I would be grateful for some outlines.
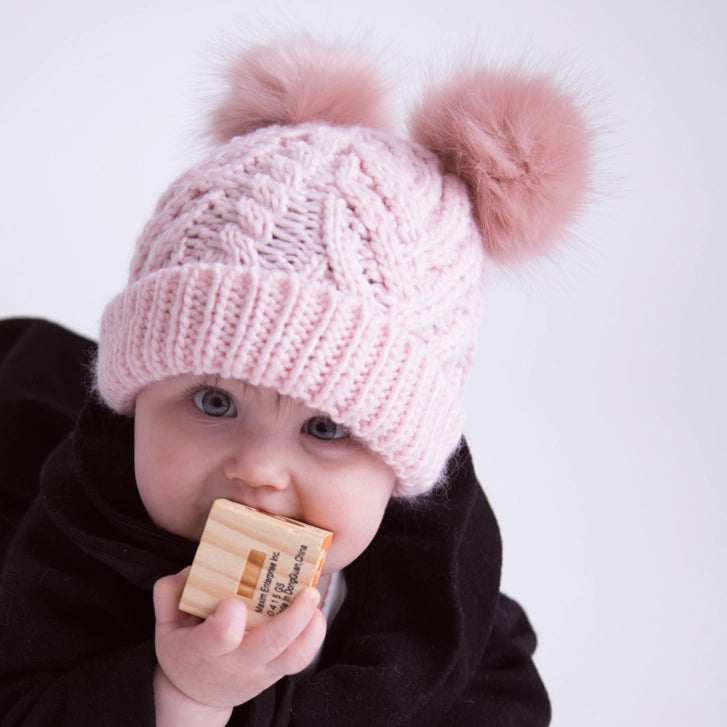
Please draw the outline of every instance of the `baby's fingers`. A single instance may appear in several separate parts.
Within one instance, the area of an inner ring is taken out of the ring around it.
[[[245,636],[245,629],[247,621],[247,608],[243,602],[235,598],[228,598],[219,603],[214,613],[210,616],[193,631],[192,640],[192,645],[198,652],[207,656],[220,656],[231,653],[239,646]]]
[[[325,618],[320,610],[316,609],[312,617],[303,631],[282,654],[273,661],[270,666],[275,673],[288,675],[297,673],[304,669],[312,662],[322,645],[327,627]]]
[[[323,614],[316,608],[321,596],[316,589],[308,588],[300,594],[289,608],[266,623],[252,630],[246,637],[248,647],[257,652],[272,672],[279,674],[291,674],[300,671],[311,662],[321,645],[325,634],[326,626]]]

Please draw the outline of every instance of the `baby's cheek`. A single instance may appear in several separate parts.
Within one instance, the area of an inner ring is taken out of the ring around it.
[[[201,532],[201,527],[195,524],[194,514],[187,511],[188,507],[184,499],[174,488],[169,486],[160,472],[148,473],[140,470],[137,476],[137,485],[142,502],[152,522],[159,528],[184,537],[193,537],[197,531]]]
[[[338,524],[338,530],[333,529],[334,537],[323,571],[330,573],[348,566],[366,550],[375,536],[378,529],[378,524],[348,522]]]

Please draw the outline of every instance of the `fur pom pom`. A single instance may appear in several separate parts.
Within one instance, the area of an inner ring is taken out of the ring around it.
[[[228,91],[212,114],[210,133],[215,141],[222,142],[265,126],[276,124],[292,125],[315,120],[323,121],[333,125],[348,125],[359,124],[381,129],[389,128],[387,96],[388,90],[383,78],[375,69],[375,60],[359,46],[320,43],[305,35],[278,40],[274,43],[246,48],[228,65],[227,74]]]
[[[517,72],[476,71],[458,74],[449,84],[427,94],[411,117],[410,126],[412,137],[439,156],[446,171],[458,175],[469,187],[474,212],[488,250],[493,257],[505,262],[516,262],[532,254],[547,253],[558,240],[583,204],[587,189],[591,136],[588,126],[574,101],[545,77],[527,77]]]

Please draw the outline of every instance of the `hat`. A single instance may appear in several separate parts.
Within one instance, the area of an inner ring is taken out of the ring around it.
[[[501,71],[465,70],[426,95],[410,118],[411,139],[402,138],[389,128],[387,90],[367,54],[356,48],[317,43],[308,36],[246,49],[230,64],[227,93],[215,111],[210,129],[216,145],[208,159],[181,176],[163,196],[137,243],[126,288],[108,304],[101,322],[96,384],[103,399],[118,412],[132,414],[137,393],[149,383],[180,374],[212,374],[273,388],[331,416],[391,466],[397,477],[395,495],[412,496],[426,492],[441,479],[447,461],[462,436],[464,386],[472,364],[486,289],[488,258],[511,262],[552,247],[584,200],[590,134],[575,101],[546,78]]]

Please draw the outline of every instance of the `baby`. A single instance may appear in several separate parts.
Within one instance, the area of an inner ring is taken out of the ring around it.
[[[0,725],[50,725],[546,725],[550,716],[547,694],[532,663],[535,636],[519,605],[499,593],[500,543],[497,525],[474,472],[463,434],[463,390],[473,361],[489,258],[509,263],[550,249],[583,203],[590,134],[574,101],[547,78],[467,69],[425,96],[410,122],[411,141],[392,132],[387,91],[363,50],[299,38],[245,49],[229,66],[228,89],[212,116],[213,154],[179,178],[163,196],[138,242],[126,287],[104,311],[95,365],[96,391],[74,416],[74,430],[48,457],[39,474],[39,489],[4,554],[0,606]],[[224,599],[206,621],[178,610],[185,577],[212,503],[220,497],[334,532],[318,588],[307,588],[280,614],[248,630],[246,605],[236,597]],[[61,342],[44,359],[27,352],[27,364],[40,379],[50,366],[78,368],[78,342],[71,334],[40,324],[14,324],[8,356],[20,361],[35,336]]]

